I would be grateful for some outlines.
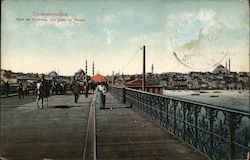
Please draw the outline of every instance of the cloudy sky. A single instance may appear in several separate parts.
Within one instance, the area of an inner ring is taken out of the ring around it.
[[[229,58],[231,59],[231,70],[236,71],[249,71],[249,6],[247,0],[180,0],[176,1],[172,0],[129,0],[125,1],[113,0],[97,0],[93,1],[83,0],[74,0],[70,1],[62,0],[56,0],[52,1],[44,0],[4,0],[1,5],[2,9],[1,26],[2,24],[1,59],[1,68],[15,71],[47,73],[54,69],[64,75],[71,75],[81,68],[85,69],[85,60],[88,60],[89,72],[93,61],[95,62],[96,73],[98,70],[102,74],[112,74],[112,71],[128,74],[142,73],[142,46],[146,45],[146,55],[147,71],[151,71],[151,65],[154,64],[154,71],[158,73],[169,72],[210,71],[220,63],[224,65]],[[60,11],[68,15],[66,16],[56,16],[52,15],[46,16],[36,15],[42,13],[59,13]],[[65,19],[65,22],[58,21],[58,19]],[[38,19],[46,19],[49,20],[45,22]],[[75,21],[76,18],[81,20],[85,21]],[[55,18],[55,22],[50,20]]]

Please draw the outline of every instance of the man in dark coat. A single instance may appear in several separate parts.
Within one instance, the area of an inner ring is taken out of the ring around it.
[[[6,91],[5,89],[6,95],[7,97],[9,93],[9,87],[10,89],[9,85],[8,80],[5,84],[5,87]]]
[[[78,83],[74,82],[72,86],[72,91],[74,95],[75,103],[77,103],[79,97],[80,89],[80,85]]]
[[[23,85],[20,81],[19,84],[18,89],[19,99],[21,99],[23,92]]]

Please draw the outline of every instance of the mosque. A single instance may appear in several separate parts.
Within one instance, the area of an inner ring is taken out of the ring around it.
[[[221,65],[221,64],[216,67],[212,72],[214,74],[230,74],[231,73],[231,69],[230,59],[228,60],[228,64],[227,66],[227,61],[225,66]]]

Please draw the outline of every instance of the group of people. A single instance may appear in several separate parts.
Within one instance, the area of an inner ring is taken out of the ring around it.
[[[86,84],[84,87],[84,93],[86,98],[88,98],[89,90],[92,89],[93,91],[97,91],[99,92],[101,108],[105,108],[105,94],[107,90],[107,83],[99,83],[95,84]],[[74,95],[74,99],[75,103],[77,103],[79,98],[80,90],[81,92],[81,87],[79,83],[75,82],[73,82],[71,86],[71,90]]]
[[[33,95],[39,95],[41,91],[41,89],[44,89],[45,88],[47,92],[45,93],[49,95],[48,84],[44,77],[42,77],[37,83],[33,83],[31,86],[31,90],[33,91]],[[22,83],[20,80],[18,87],[18,91],[19,99],[21,99],[25,97],[25,96],[29,96],[30,92],[30,88],[29,88],[27,83]]]
[[[98,94],[100,101],[100,107],[101,109],[105,108],[105,93],[107,92],[108,88],[108,87],[107,83],[103,82],[101,83],[88,83],[84,85],[84,93],[86,98],[88,98],[89,90],[96,91],[98,92]],[[48,86],[47,82],[43,76],[35,85],[35,83],[31,86],[33,91],[33,94],[39,95],[44,97],[48,97],[49,95],[49,91],[47,88],[46,91],[48,91],[48,93],[46,93],[46,95],[40,95],[45,93],[43,90],[43,93],[40,91]],[[29,88],[27,83],[25,83],[19,82],[18,87],[18,91],[19,99],[21,99],[25,97],[25,96],[29,96]],[[75,103],[77,103],[79,98],[79,94],[80,94],[82,89],[81,88],[80,84],[78,82],[74,81],[71,85],[70,89],[74,95],[74,99]],[[8,95],[8,90],[6,94]],[[8,85],[9,84],[5,85],[8,86]]]
[[[25,83],[19,82],[18,89],[19,100],[20,99],[25,97],[23,96],[28,96],[29,94],[29,89],[27,83]]]
[[[74,81],[71,85],[71,90],[74,95],[74,98],[76,104],[78,101],[79,95],[81,92],[81,87],[79,83],[75,81],[75,83]],[[89,88],[90,84],[89,85],[88,83],[84,85],[84,93],[86,98],[88,98],[89,91],[90,87]]]

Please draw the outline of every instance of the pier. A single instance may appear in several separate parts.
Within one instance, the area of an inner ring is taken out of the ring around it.
[[[195,160],[208,159],[239,159],[246,158],[248,148],[246,144],[249,129],[248,126],[239,126],[240,123],[246,124],[249,123],[249,113],[234,112],[230,115],[231,111],[227,110],[222,110],[201,104],[176,99],[136,90],[121,88],[111,88],[110,92],[106,94],[106,109],[100,109],[98,95],[93,93],[87,98],[81,95],[78,103],[74,103],[74,99],[72,94],[51,96],[49,99],[49,106],[42,109],[37,109],[34,96],[28,96],[21,100],[16,96],[1,98],[1,157],[8,159],[21,159],[25,160],[42,159],[63,159],[82,160],[96,159],[105,160],[130,159],[134,160],[165,159]],[[234,116],[234,125],[230,127],[231,120],[224,117],[220,118],[215,115],[225,114],[226,116]],[[210,123],[212,114],[215,121],[220,123]],[[231,134],[233,128],[235,133],[233,138]],[[191,108],[195,106],[198,110]],[[186,115],[182,119],[181,115]],[[184,106],[184,110],[180,109]]]

